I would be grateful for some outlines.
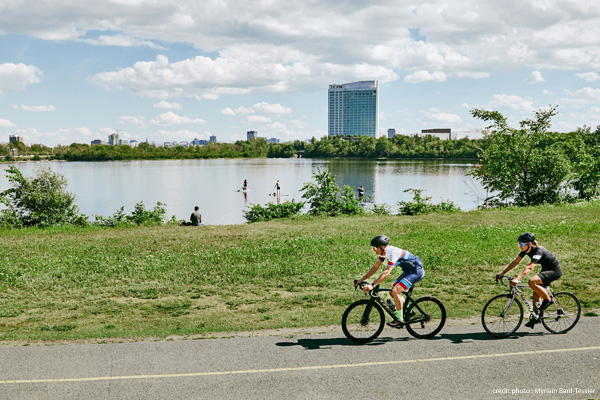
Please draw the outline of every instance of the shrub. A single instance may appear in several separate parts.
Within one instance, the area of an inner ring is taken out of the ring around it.
[[[125,215],[124,206],[117,210],[115,212],[111,217],[106,217],[99,215],[95,215],[96,223],[98,225],[108,226],[127,225],[150,225],[163,223],[166,212],[165,204],[158,201],[152,210],[146,210],[143,202],[137,202],[131,215]]]
[[[308,200],[310,207],[309,213],[315,215],[323,215],[334,216],[342,214],[351,215],[363,214],[364,210],[360,205],[360,200],[354,195],[354,188],[345,184],[343,190],[340,189],[335,180],[335,176],[326,170],[322,171],[319,167],[313,175],[315,179],[316,183],[305,183],[301,190],[303,193],[302,197]]]
[[[281,204],[268,203],[266,207],[256,204],[251,204],[250,209],[244,212],[244,217],[249,223],[261,221],[267,221],[279,218],[289,218],[298,215],[304,204],[303,202],[296,202],[293,200],[284,202]]]
[[[372,213],[376,215],[391,215],[391,206],[385,203],[381,205],[374,204],[373,206]]]
[[[35,172],[35,176],[27,179],[15,166],[11,166],[6,169],[8,181],[12,187],[0,193],[0,202],[7,207],[0,212],[0,225],[4,227],[26,227],[33,226],[46,227],[57,225],[74,223],[78,225],[85,224],[87,220],[86,216],[79,215],[79,211],[75,203],[75,196],[66,190],[67,182],[64,176],[54,172],[48,167],[39,168]]]
[[[430,204],[431,197],[422,197],[423,189],[408,189],[403,192],[413,192],[413,200],[408,202],[406,201],[401,201],[397,203],[399,207],[399,211],[398,215],[418,215],[441,211],[448,212],[453,212],[460,211],[460,208],[450,201],[442,202],[439,204]]]

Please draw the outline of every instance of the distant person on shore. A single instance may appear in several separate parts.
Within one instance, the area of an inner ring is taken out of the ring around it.
[[[362,201],[364,200],[364,195],[365,191],[363,186],[361,185],[358,190],[358,199]]]
[[[280,182],[281,181],[277,180],[276,185],[276,191],[277,197],[280,197],[281,193],[280,194],[281,185],[280,187]]]
[[[191,214],[189,222],[184,222],[180,225],[187,226],[201,226],[203,225],[202,221],[202,217],[198,206],[194,206],[194,212]]]

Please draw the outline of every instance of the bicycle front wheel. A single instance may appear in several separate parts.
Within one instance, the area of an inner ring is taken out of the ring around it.
[[[346,337],[350,340],[356,343],[362,344],[370,342],[377,338],[383,330],[385,323],[385,319],[384,312],[380,305],[374,302],[369,306],[370,300],[363,299],[351,304],[345,311],[342,318],[342,329]]]
[[[508,294],[504,294],[493,297],[486,305],[483,310],[481,319],[483,327],[487,333],[495,337],[505,337],[510,335],[516,331],[521,325],[523,318],[523,308],[520,302],[515,298]]]
[[[446,317],[446,311],[441,301],[433,297],[423,297],[418,299],[407,307],[405,319],[406,323],[405,327],[410,334],[415,337],[424,339],[431,338],[441,331],[445,323]]]
[[[581,311],[580,301],[573,294],[566,292],[560,292],[555,294],[553,302],[547,309],[543,311],[542,322],[545,328],[550,332],[558,334],[566,333],[576,325],[580,317]]]

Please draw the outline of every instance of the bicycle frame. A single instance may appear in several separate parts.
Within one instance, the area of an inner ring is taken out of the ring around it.
[[[394,311],[390,307],[378,294],[380,292],[391,292],[391,289],[387,289],[376,287],[369,292],[370,300],[363,315],[363,323],[367,323],[374,302],[377,302],[392,318],[396,318]],[[406,298],[403,307],[403,312],[406,316],[406,311],[408,307],[409,303],[414,305],[414,306],[421,314],[421,316],[416,318],[411,318],[403,323],[405,325],[422,322],[427,315],[413,299],[411,296],[414,286],[407,291],[402,293]],[[361,290],[364,285],[364,282],[360,284]]]
[[[552,318],[548,317],[540,316],[539,311],[535,311],[532,306],[529,302],[523,295],[521,288],[530,287],[527,285],[519,285],[513,286],[509,284],[509,294],[512,296],[506,307],[501,314],[504,318],[511,307],[517,295],[525,305],[529,312],[537,319]],[[551,286],[544,286],[544,289],[548,291],[550,296],[554,298],[554,294],[550,287]],[[513,278],[504,275],[502,279],[506,278],[508,281],[512,281]],[[560,305],[555,297],[554,301],[560,309]],[[501,283],[506,286],[504,282]]]

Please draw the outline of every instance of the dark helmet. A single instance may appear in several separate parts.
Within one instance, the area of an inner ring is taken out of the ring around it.
[[[527,232],[522,234],[521,234],[518,239],[519,242],[526,243],[533,242],[537,239],[535,239],[535,235],[532,233]]]
[[[390,240],[387,236],[383,235],[378,235],[371,240],[371,246],[375,247],[386,246],[388,245]]]

